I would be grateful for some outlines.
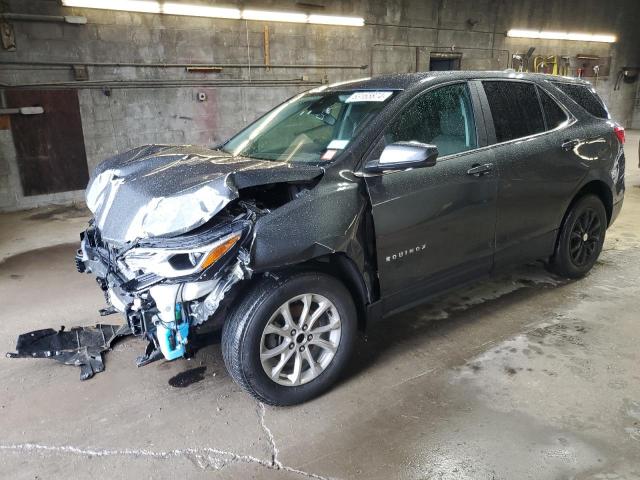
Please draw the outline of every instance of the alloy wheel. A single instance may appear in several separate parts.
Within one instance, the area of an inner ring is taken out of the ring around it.
[[[591,262],[598,253],[598,248],[602,234],[602,224],[598,215],[594,209],[589,208],[582,212],[575,221],[569,240],[570,258],[574,265],[581,267]]]
[[[307,293],[292,298],[282,304],[270,318],[262,333],[260,347],[260,358],[263,369],[270,379],[281,385],[294,386],[305,384],[315,379],[329,366],[335,355],[340,342],[342,326],[338,310],[332,302],[322,295]]]

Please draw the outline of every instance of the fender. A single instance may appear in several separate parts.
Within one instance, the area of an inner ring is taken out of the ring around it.
[[[365,250],[359,237],[367,204],[367,198],[362,194],[359,181],[345,181],[340,183],[326,175],[314,189],[312,194],[308,191],[302,193],[295,199],[263,216],[256,221],[253,231],[250,267],[258,272],[299,264],[328,254],[345,253],[362,269],[365,263]]]
[[[313,194],[304,191],[299,197],[261,217],[255,223],[251,248],[250,268],[257,273],[313,264],[340,278],[352,292],[360,309],[377,300],[379,291],[376,274],[374,235],[369,230],[373,224],[367,219],[369,199],[363,194],[361,180],[354,176],[340,175],[343,181],[338,184],[329,172],[314,189]]]

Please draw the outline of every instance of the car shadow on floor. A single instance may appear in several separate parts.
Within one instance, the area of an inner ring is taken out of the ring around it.
[[[441,295],[423,305],[389,317],[370,325],[357,343],[355,355],[344,376],[343,382],[364,373],[381,360],[391,361],[395,354],[401,354],[409,350],[429,350],[432,344],[444,337],[456,342],[459,355],[454,355],[452,367],[477,353],[478,346],[493,341],[500,341],[518,333],[531,322],[531,318],[524,316],[505,322],[506,312],[518,305],[529,301],[547,292],[563,288],[574,282],[548,274],[541,263],[526,266],[511,273],[498,275]],[[466,348],[464,342],[466,335],[470,337]],[[430,366],[424,365],[425,371]]]

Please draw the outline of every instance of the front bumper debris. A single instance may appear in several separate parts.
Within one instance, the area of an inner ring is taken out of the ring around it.
[[[128,325],[115,326],[111,325],[98,324],[93,327],[76,327],[66,331],[64,326],[57,331],[51,328],[29,332],[19,336],[17,341],[16,352],[7,353],[8,358],[50,358],[64,364],[79,366],[81,370],[80,380],[85,380],[93,377],[95,373],[104,372],[104,365],[102,357],[103,352],[110,349],[112,345],[118,338],[126,336],[132,333]]]
[[[99,230],[92,221],[89,227],[81,236],[81,244],[75,258],[76,269],[80,272],[94,275],[104,294],[107,306],[99,311],[102,316],[121,313],[127,322],[121,327],[99,324],[94,327],[76,327],[69,331],[49,329],[34,331],[19,336],[15,353],[9,353],[8,357],[52,358],[63,363],[81,367],[81,381],[103,370],[102,354],[117,337],[132,335],[145,339],[148,343],[144,354],[137,358],[136,365],[140,367],[159,359],[172,360],[190,355],[189,339],[194,330],[217,313],[223,299],[235,284],[251,277],[249,246],[251,239],[250,232],[259,211],[240,202],[233,211],[221,214],[219,221],[208,229],[179,237],[147,239],[131,244],[115,244],[104,240]],[[238,239],[214,261],[200,270],[189,270],[185,275],[165,276],[146,268],[149,256],[138,256],[134,269],[127,259],[133,248],[156,255],[154,251],[179,251],[173,256],[184,255],[183,251],[211,244],[228,237],[231,232],[238,232]]]

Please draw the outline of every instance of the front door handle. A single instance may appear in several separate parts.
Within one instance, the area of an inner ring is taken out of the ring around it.
[[[493,170],[493,163],[489,163],[485,164],[474,164],[468,171],[467,169],[467,174],[479,177],[484,175],[487,174]]]
[[[564,140],[562,144],[561,143],[561,147],[564,151],[568,151],[571,150],[579,144],[581,142],[577,139],[571,139],[569,140]]]

